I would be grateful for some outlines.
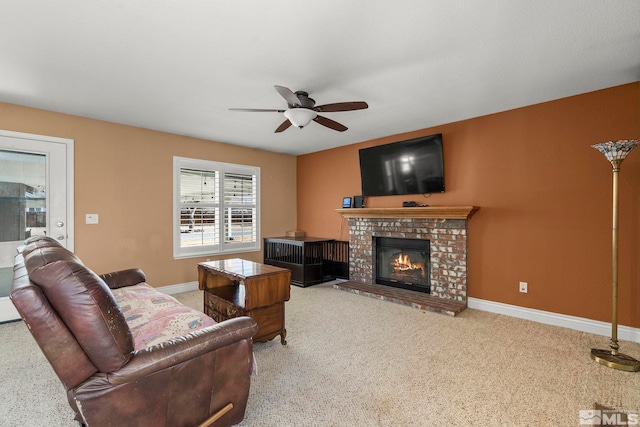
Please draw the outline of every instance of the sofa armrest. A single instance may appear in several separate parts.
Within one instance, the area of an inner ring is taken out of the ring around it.
[[[110,289],[115,289],[123,287],[132,286],[146,281],[146,276],[143,271],[137,268],[133,268],[104,274],[100,275]]]
[[[236,342],[253,337],[257,331],[258,327],[254,319],[245,316],[233,318],[217,324],[192,332],[188,334],[142,350],[136,351],[127,364],[120,369],[109,374],[109,381],[112,385],[128,383],[156,372],[184,362]]]

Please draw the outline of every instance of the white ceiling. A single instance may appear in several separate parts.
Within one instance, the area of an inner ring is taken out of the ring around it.
[[[302,154],[438,125],[640,80],[640,1],[636,0],[354,0],[297,1],[293,0],[0,0],[0,101],[284,153]],[[229,107],[286,108],[286,101],[273,89],[275,84],[309,92],[318,105],[346,101],[367,101],[369,110],[323,113],[350,128],[341,134],[313,122],[303,129],[292,128],[275,135],[274,130],[284,119],[281,113],[234,112]]]

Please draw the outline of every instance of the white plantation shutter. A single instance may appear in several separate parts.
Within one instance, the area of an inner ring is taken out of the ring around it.
[[[216,245],[219,243],[218,223],[220,222],[219,191],[219,172],[198,170],[186,168],[181,168],[180,173],[180,248]]]
[[[257,179],[256,175],[230,172],[224,174],[224,240],[225,244],[232,245],[242,244],[248,242],[254,242],[257,238],[257,189],[256,185]]]
[[[174,257],[179,258],[221,253],[227,253],[259,250],[259,168],[232,164],[174,157]]]

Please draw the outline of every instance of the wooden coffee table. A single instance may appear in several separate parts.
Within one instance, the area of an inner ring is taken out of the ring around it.
[[[287,269],[258,263],[237,258],[224,260],[204,262],[198,263],[198,273],[199,289],[204,290],[204,312],[218,322],[241,316],[248,316],[254,318],[258,325],[258,331],[252,339],[256,342],[266,342],[280,334],[282,344],[286,345],[285,312],[285,303],[290,297],[290,286],[291,272]]]

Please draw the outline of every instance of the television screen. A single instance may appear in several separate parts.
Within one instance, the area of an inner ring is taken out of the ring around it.
[[[439,192],[444,192],[444,171],[442,141],[442,134],[428,136],[359,150],[362,191],[363,196],[378,196],[420,194]]]

